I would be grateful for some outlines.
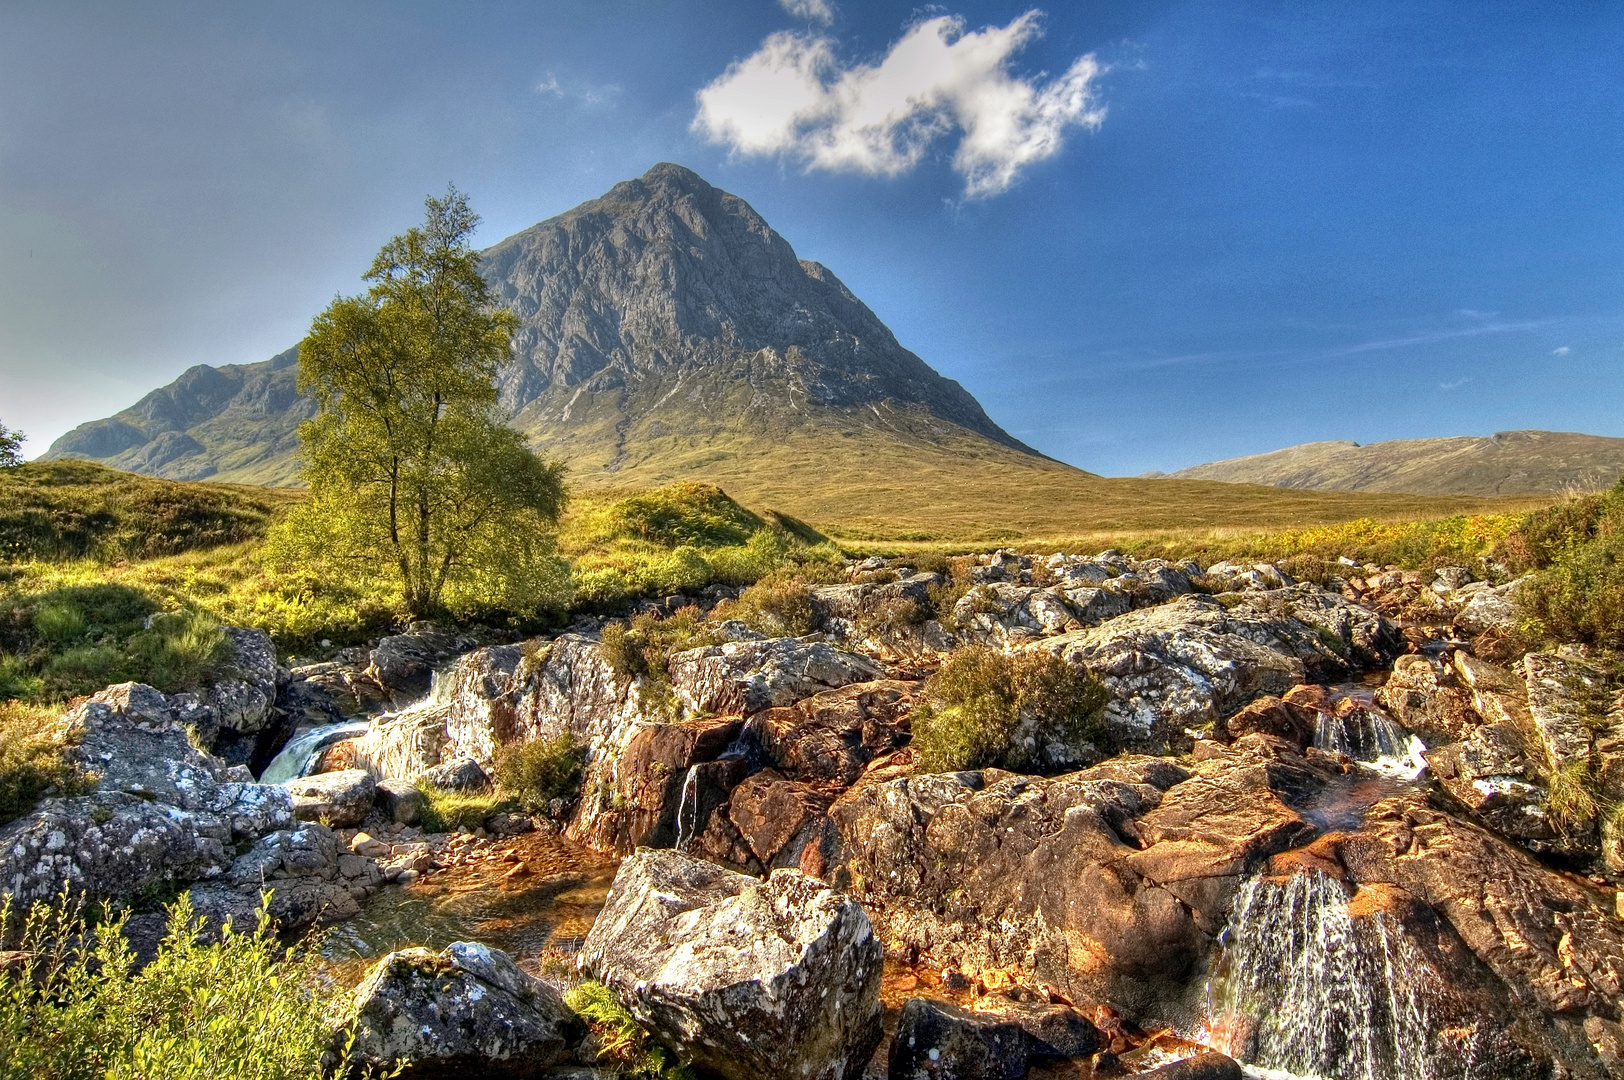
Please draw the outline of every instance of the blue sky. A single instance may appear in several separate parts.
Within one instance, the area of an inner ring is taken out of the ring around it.
[[[745,197],[805,256],[828,264],[929,364],[964,383],[1010,432],[1056,457],[1111,475],[1172,468],[1321,438],[1368,441],[1537,427],[1624,436],[1624,8],[1602,0],[1537,3],[1241,3],[859,4],[825,0],[599,3],[32,4],[0,2],[0,420],[29,431],[34,454],[71,425],[117,411],[194,363],[256,362],[295,342],[335,292],[351,292],[380,242],[419,219],[422,197],[454,180],[486,218],[479,239],[491,243],[670,159]]]

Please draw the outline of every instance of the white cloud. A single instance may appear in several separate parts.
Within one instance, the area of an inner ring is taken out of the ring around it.
[[[565,96],[565,92],[554,74],[549,72],[546,79],[536,86],[536,93],[551,94],[561,98]]]
[[[779,0],[780,6],[791,15],[825,26],[830,24],[834,17],[834,7],[830,0]]]
[[[1552,355],[1559,356],[1567,356],[1571,351],[1570,347],[1566,346],[1562,346],[1552,350]]]
[[[1011,56],[1041,34],[1040,12],[1033,10],[1003,26],[966,32],[963,18],[942,15],[914,24],[879,63],[843,65],[835,53],[836,40],[822,33],[779,32],[768,37],[757,52],[733,65],[700,92],[693,130],[743,156],[779,155],[802,161],[808,169],[852,171],[878,176],[898,176],[914,168],[937,139],[958,133],[952,167],[964,177],[966,197],[986,197],[1008,190],[1025,166],[1058,154],[1067,127],[1099,128],[1106,113],[1092,86],[1103,70],[1092,53],[1078,58],[1062,75],[1044,82],[1016,77],[1007,69]]]
[[[1464,377],[1456,380],[1445,382],[1439,384],[1439,389],[1443,391],[1448,392],[1458,389],[1472,381],[1471,377]]]

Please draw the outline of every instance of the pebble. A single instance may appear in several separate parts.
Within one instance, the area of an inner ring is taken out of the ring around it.
[[[405,885],[409,885],[416,881],[420,876],[419,871],[409,869],[400,872],[396,879],[397,884]]]

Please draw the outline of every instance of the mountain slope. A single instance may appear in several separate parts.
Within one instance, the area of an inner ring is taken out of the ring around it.
[[[520,315],[513,362],[500,375],[501,402],[538,448],[569,459],[579,484],[658,462],[661,470],[767,452],[786,436],[834,434],[959,454],[968,446],[1030,459],[1038,456],[991,421],[972,396],[900,345],[882,322],[822,265],[802,261],[748,204],[677,165],[663,164],[583,205],[500,242],[482,254],[482,269],[500,300]],[[45,457],[88,457],[118,467],[171,478],[288,482],[296,474],[297,426],[310,408],[293,390],[296,350],[262,364],[194,369],[124,412],[77,428],[54,443]]]
[[[1529,430],[1502,432],[1490,436],[1398,440],[1362,445],[1345,440],[1303,444],[1267,453],[1205,464],[1171,473],[1172,477],[1270,485],[1289,488],[1414,494],[1421,495],[1526,496],[1605,488],[1615,483],[1624,472],[1624,439],[1574,433]]]

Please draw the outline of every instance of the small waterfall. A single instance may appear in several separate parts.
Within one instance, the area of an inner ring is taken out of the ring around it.
[[[1435,1047],[1427,1001],[1434,976],[1428,963],[1383,913],[1352,920],[1343,884],[1320,872],[1295,873],[1287,880],[1253,877],[1239,891],[1207,989],[1206,1018],[1201,1040],[1255,1067],[1254,1075],[1284,1075],[1342,1080],[1438,1080],[1471,1076],[1471,1062],[1459,1046]]]
[[[676,818],[677,832],[675,847],[678,851],[687,852],[694,838],[699,810],[698,781],[700,765],[695,765],[688,768],[683,785]]]
[[[275,784],[305,776],[316,763],[322,751],[337,742],[364,734],[369,728],[368,722],[345,722],[315,727],[299,735],[288,743],[266,767],[258,781],[263,784]]]
[[[1424,742],[1375,708],[1359,707],[1338,715],[1325,711],[1318,713],[1313,745],[1318,749],[1350,758],[1390,775],[1413,778],[1428,766],[1422,755],[1426,748]]]

